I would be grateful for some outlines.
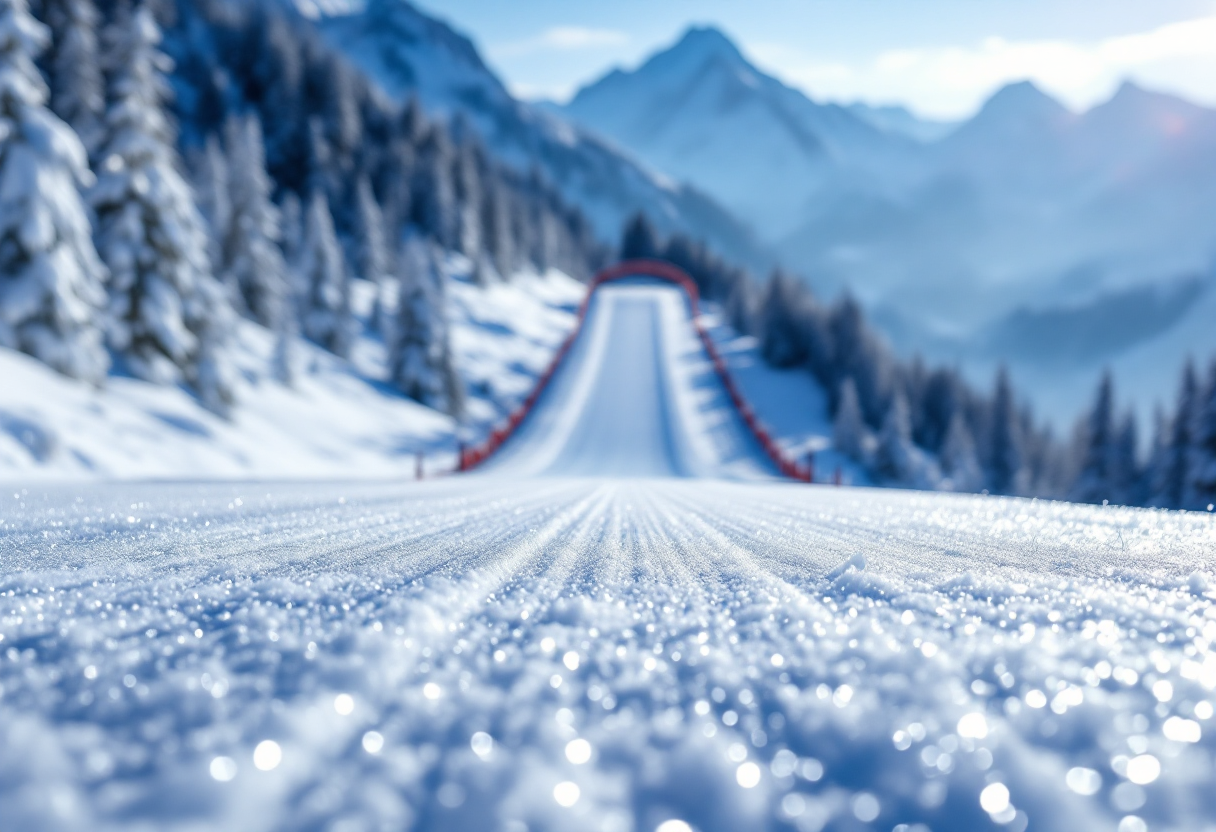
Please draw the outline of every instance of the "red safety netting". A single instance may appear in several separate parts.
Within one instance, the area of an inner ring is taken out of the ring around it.
[[[593,295],[603,284],[629,277],[651,277],[675,284],[683,290],[689,302],[692,323],[735,409],[764,452],[784,476],[804,482],[813,481],[813,472],[809,465],[801,465],[784,452],[757,416],[731,375],[724,360],[700,319],[700,301],[698,288],[690,276],[681,269],[668,262],[656,260],[631,260],[621,262],[598,273],[589,284],[588,291],[578,309],[576,326],[564,341],[528,396],[503,424],[495,428],[481,444],[460,450],[457,470],[466,471],[474,469],[495,453],[514,433],[529,415],[581,333]]]

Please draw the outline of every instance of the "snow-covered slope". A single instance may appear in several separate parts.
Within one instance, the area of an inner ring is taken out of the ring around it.
[[[615,284],[596,291],[579,341],[521,429],[490,462],[489,470],[506,475],[656,477],[773,478],[777,473],[732,408],[691,325],[684,295],[675,287],[642,283],[638,285]]]
[[[725,323],[719,310],[703,312],[702,323],[712,339],[746,401],[750,403],[787,456],[803,463],[810,462],[815,482],[826,483],[839,481],[849,485],[869,485],[871,481],[865,468],[833,448],[833,420],[826,391],[811,375],[801,368],[775,369],[764,360],[757,339],[751,336],[741,336]]]
[[[20,353],[0,349],[0,480],[26,482],[39,479],[120,478],[407,478],[415,476],[416,453],[424,453],[429,473],[447,472],[455,465],[456,424],[448,417],[410,401],[386,385],[385,349],[378,337],[360,339],[351,364],[302,341],[297,349],[297,383],[290,389],[271,376],[274,336],[254,323],[242,322],[235,351],[242,377],[238,404],[231,421],[215,417],[184,389],[158,386],[127,378],[110,378],[103,389],[65,378]],[[476,430],[498,419],[526,395],[573,323],[573,309],[585,292],[583,285],[555,271],[546,276],[520,275],[510,282],[482,289],[461,278],[451,281],[449,303],[457,361],[471,396],[467,423]],[[365,321],[371,310],[371,286],[357,281],[356,309]],[[469,268],[457,258],[450,271],[463,277]]]
[[[636,162],[632,156],[538,108],[515,100],[483,61],[471,41],[440,20],[428,16],[405,0],[371,0],[363,10],[321,18],[317,23],[327,40],[351,59],[386,93],[399,101],[416,94],[429,112],[450,117],[458,112],[470,120],[498,157],[524,171],[537,166],[571,203],[582,208],[604,239],[616,242],[627,218],[644,209],[664,231],[682,230],[696,237],[714,240],[719,249],[737,260],[759,265],[769,261],[747,227],[693,186],[667,178]]]
[[[418,484],[147,484],[10,489],[0,504],[0,656],[0,814],[7,832],[347,829],[735,832],[746,829],[1110,832],[1115,829],[1202,832],[1216,814],[1210,775],[1216,752],[1216,596],[1211,561],[1216,521],[1205,515],[798,485],[631,479],[525,479],[472,475]]]

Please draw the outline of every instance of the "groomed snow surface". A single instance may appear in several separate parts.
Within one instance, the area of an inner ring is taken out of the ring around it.
[[[712,830],[1198,832],[1216,829],[1215,592],[1216,521],[1204,515],[778,482],[706,378],[673,290],[621,285],[598,296],[581,340],[524,430],[484,472],[417,483],[16,485],[0,496],[0,828],[7,830],[638,830]]]

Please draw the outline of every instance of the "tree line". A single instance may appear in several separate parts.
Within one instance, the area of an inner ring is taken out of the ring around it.
[[[382,97],[303,23],[269,3],[238,3],[227,0],[35,0],[0,0],[0,176],[5,200],[0,213],[0,345],[22,350],[65,374],[99,384],[113,371],[162,384],[186,384],[210,410],[226,415],[235,404],[234,326],[242,315],[278,333],[274,370],[286,384],[294,375],[293,345],[300,336],[345,357],[360,329],[351,309],[351,278],[373,282],[378,300],[371,324],[389,343],[391,380],[409,397],[456,415],[463,397],[452,362],[444,305],[443,254],[452,250],[468,257],[478,281],[502,280],[524,267],[586,276],[607,256],[585,220],[535,173],[522,175],[494,161],[466,124],[428,119],[415,100],[399,106]]]
[[[1102,377],[1091,411],[1076,429],[1074,443],[1080,470],[1069,495],[1071,499],[1084,502],[1106,502],[1212,512],[1216,499],[1216,357],[1212,360],[1202,378],[1192,359],[1185,362],[1173,410],[1156,409],[1153,430],[1147,454],[1141,454],[1137,421],[1133,412],[1118,413],[1113,380],[1108,372]]]
[[[1140,451],[1133,415],[1116,416],[1111,375],[1102,378],[1092,411],[1068,437],[1057,437],[1015,393],[1008,371],[999,368],[990,391],[978,390],[951,367],[927,367],[922,360],[900,361],[868,323],[859,304],[848,293],[828,304],[815,296],[804,282],[778,268],[763,282],[717,256],[706,245],[675,235],[663,241],[645,216],[638,216],[624,229],[621,257],[659,257],[677,264],[690,274],[704,297],[721,305],[725,321],[737,332],[756,337],[762,358],[772,367],[807,371],[828,394],[835,448],[862,466],[876,483],[904,487],[1068,499],[1076,501],[1206,510],[1216,499],[1216,360],[1202,384],[1191,364],[1187,365],[1173,416],[1158,415],[1152,446],[1146,458]]]

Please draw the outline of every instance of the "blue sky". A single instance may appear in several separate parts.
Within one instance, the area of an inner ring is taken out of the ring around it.
[[[925,116],[958,117],[971,113],[988,94],[1004,83],[1029,77],[1070,105],[1081,109],[1107,97],[1123,77],[1216,106],[1216,0],[617,0],[591,3],[574,0],[420,0],[420,5],[474,38],[486,59],[518,94],[561,99],[615,65],[632,66],[675,40],[690,24],[714,24],[725,30],[760,67],[817,98],[906,104]]]

